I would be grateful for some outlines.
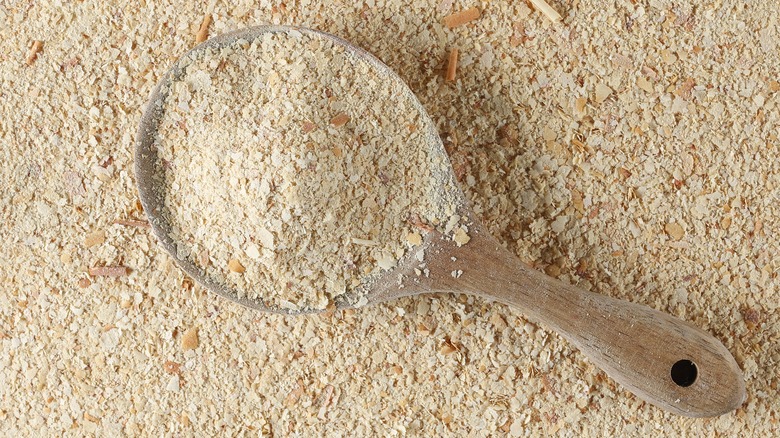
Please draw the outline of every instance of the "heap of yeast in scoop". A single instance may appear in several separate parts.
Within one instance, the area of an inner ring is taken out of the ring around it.
[[[427,143],[428,128],[404,85],[388,79],[373,65],[318,34],[291,32],[269,33],[190,54],[179,63],[179,71],[167,88],[157,141],[158,153],[165,168],[165,206],[173,239],[179,243],[179,253],[193,261],[211,279],[235,291],[238,297],[285,309],[323,309],[339,295],[361,290],[382,272],[393,269],[403,256],[419,244],[428,228],[445,223],[455,208],[440,192],[436,176],[449,163],[439,162]]]

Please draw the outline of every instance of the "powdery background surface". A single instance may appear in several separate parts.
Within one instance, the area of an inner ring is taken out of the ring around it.
[[[771,2],[697,2],[691,6],[660,0],[608,3],[592,0],[552,3],[566,19],[557,27],[521,2],[322,2],[239,2],[208,7],[187,2],[69,2],[65,5],[9,0],[0,5],[0,176],[2,260],[0,271],[0,426],[4,436],[82,435],[231,435],[318,436],[684,435],[769,436],[777,432],[780,331],[778,272],[780,199],[778,149],[778,11]],[[214,13],[211,35],[254,24],[301,24],[335,33],[371,50],[405,78],[437,122],[462,185],[487,227],[522,259],[554,276],[597,292],[637,301],[680,316],[712,332],[732,351],[745,372],[749,397],[741,409],[718,418],[698,420],[673,416],[640,401],[616,385],[564,341],[507,307],[460,295],[422,297],[354,311],[295,318],[255,313],[195,288],[157,247],[147,228],[114,224],[114,220],[141,219],[132,172],[133,137],[146,99],[160,76],[189,47],[206,11]],[[444,15],[473,5],[484,9],[481,19],[451,31],[441,26]],[[128,265],[131,274],[117,279],[88,276],[88,268],[102,265]],[[457,82],[446,84],[441,76],[451,47],[461,51]],[[33,40],[43,40],[43,50],[31,67],[24,63]]]

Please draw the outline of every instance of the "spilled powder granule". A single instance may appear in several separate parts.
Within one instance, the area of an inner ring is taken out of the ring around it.
[[[411,247],[421,244],[419,224],[440,225],[453,214],[454,208],[439,191],[436,176],[448,163],[429,151],[427,119],[422,118],[405,86],[383,77],[376,67],[321,36],[294,31],[290,33],[267,33],[250,41],[242,40],[191,54],[180,61],[178,73],[168,87],[158,134],[159,155],[165,164],[165,203],[173,237],[180,245],[179,252],[193,261],[213,280],[235,290],[239,298],[262,299],[263,305],[288,309],[323,309],[338,296],[369,283],[383,271],[391,270]]]

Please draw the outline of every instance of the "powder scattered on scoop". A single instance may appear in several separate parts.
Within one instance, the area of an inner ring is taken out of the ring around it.
[[[235,296],[290,310],[323,309],[342,293],[358,294],[382,272],[393,269],[410,249],[418,245],[431,226],[442,226],[455,212],[454,197],[442,192],[436,177],[450,165],[429,146],[430,122],[422,117],[407,86],[387,79],[377,66],[319,35],[294,31],[265,34],[190,53],[177,63],[172,82],[167,86],[157,140],[158,154],[164,166],[166,212],[179,255],[192,261],[212,280],[235,291]]]

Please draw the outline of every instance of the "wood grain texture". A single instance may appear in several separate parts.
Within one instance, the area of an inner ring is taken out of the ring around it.
[[[405,296],[434,292],[449,292],[475,294],[513,306],[520,310],[531,320],[549,326],[573,344],[613,379],[645,401],[677,414],[692,417],[705,417],[721,415],[739,407],[745,399],[745,386],[741,370],[728,350],[712,335],[684,321],[648,307],[598,294],[564,283],[528,267],[505,249],[481,227],[471,226],[471,242],[461,247],[437,234],[430,233],[425,241],[428,276],[418,276],[413,271],[418,263],[411,257],[398,267],[405,273],[405,280],[399,285],[397,271],[385,282],[375,285],[369,297],[370,304]],[[681,386],[674,382],[671,375],[672,366],[681,359],[694,362],[698,373],[691,386]]]

